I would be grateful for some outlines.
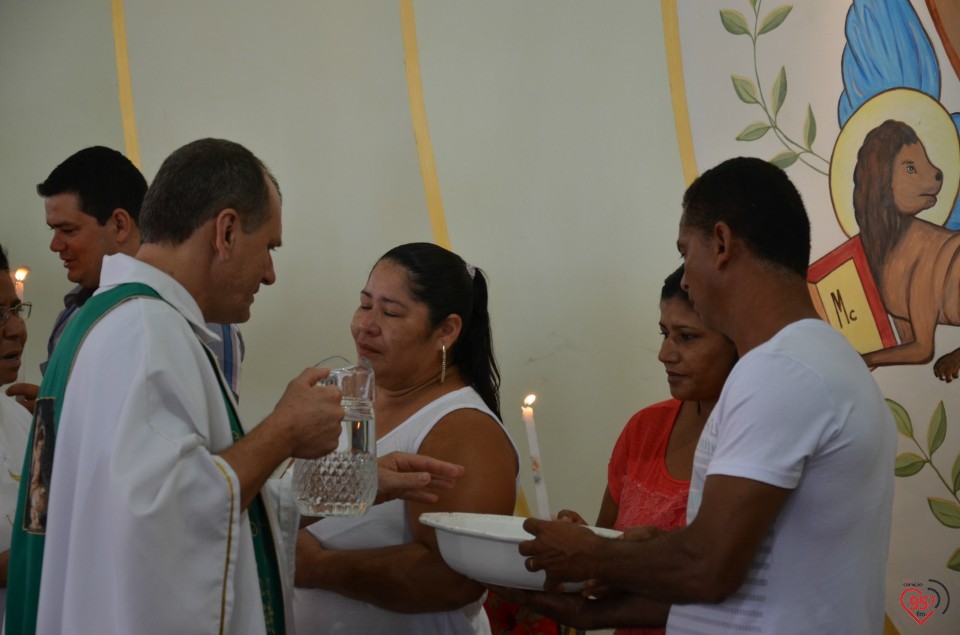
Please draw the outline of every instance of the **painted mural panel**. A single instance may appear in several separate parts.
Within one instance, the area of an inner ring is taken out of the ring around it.
[[[813,224],[812,263],[808,277],[812,296],[822,316],[847,336],[873,370],[893,410],[900,434],[894,524],[886,598],[889,629],[905,633],[956,633],[960,627],[960,610],[949,605],[960,598],[960,424],[948,425],[960,407],[955,380],[960,374],[960,203],[957,195],[960,184],[960,3],[952,1],[909,2],[905,0],[766,2],[759,0],[731,0],[721,3],[677,2],[684,87],[695,166],[700,172],[732,155],[760,156],[784,168],[802,192]],[[857,496],[839,484],[838,495]]]

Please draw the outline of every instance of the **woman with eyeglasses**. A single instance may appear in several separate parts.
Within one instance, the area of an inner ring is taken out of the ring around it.
[[[5,609],[8,563],[12,524],[16,509],[20,475],[32,416],[29,411],[4,392],[0,392],[0,617]],[[27,335],[25,320],[30,314],[30,305],[21,302],[17,295],[6,254],[0,246],[0,387],[16,382]]]

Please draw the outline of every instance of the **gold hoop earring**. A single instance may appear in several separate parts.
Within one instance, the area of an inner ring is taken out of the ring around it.
[[[447,363],[447,350],[445,344],[442,344],[442,361],[440,379],[440,384],[443,384],[445,380],[446,367]]]

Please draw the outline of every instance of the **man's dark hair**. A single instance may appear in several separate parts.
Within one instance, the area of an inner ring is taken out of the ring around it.
[[[230,208],[238,211],[243,230],[248,233],[258,230],[269,217],[270,199],[267,178],[280,191],[276,180],[262,161],[240,144],[225,140],[208,138],[192,142],[173,152],[162,164],[145,197],[140,222],[142,243],[158,243],[181,244],[206,222],[214,218],[224,209]]]
[[[799,192],[782,169],[766,161],[756,158],[739,157],[728,160],[705,172],[689,186],[683,198],[683,223],[710,234],[718,222],[725,222],[737,236],[744,240],[756,255],[806,278],[810,255],[810,223]]]
[[[45,180],[36,186],[37,193],[45,198],[67,193],[77,194],[82,212],[95,218],[102,227],[110,218],[114,210],[121,208],[127,211],[135,223],[138,222],[141,206],[147,187],[146,180],[136,166],[120,152],[103,146],[96,146],[83,149],[70,156],[56,167]]]

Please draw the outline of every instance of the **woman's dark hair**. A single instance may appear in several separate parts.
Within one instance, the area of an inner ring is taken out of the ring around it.
[[[6,252],[1,245],[0,247],[0,271],[9,271],[9,263]]]
[[[681,283],[684,273],[684,265],[682,264],[665,279],[661,291],[660,302],[677,298],[681,299],[689,304],[690,302],[688,293],[682,288]]]
[[[420,242],[401,245],[390,250],[379,259],[398,263],[408,274],[412,295],[427,307],[431,327],[435,327],[452,314],[460,316],[462,327],[459,337],[448,352],[450,364],[455,363],[465,381],[475,389],[489,408],[500,418],[500,404],[499,395],[500,375],[493,351],[490,317],[488,311],[488,294],[485,276],[480,269],[469,265],[458,255],[433,243]]]

